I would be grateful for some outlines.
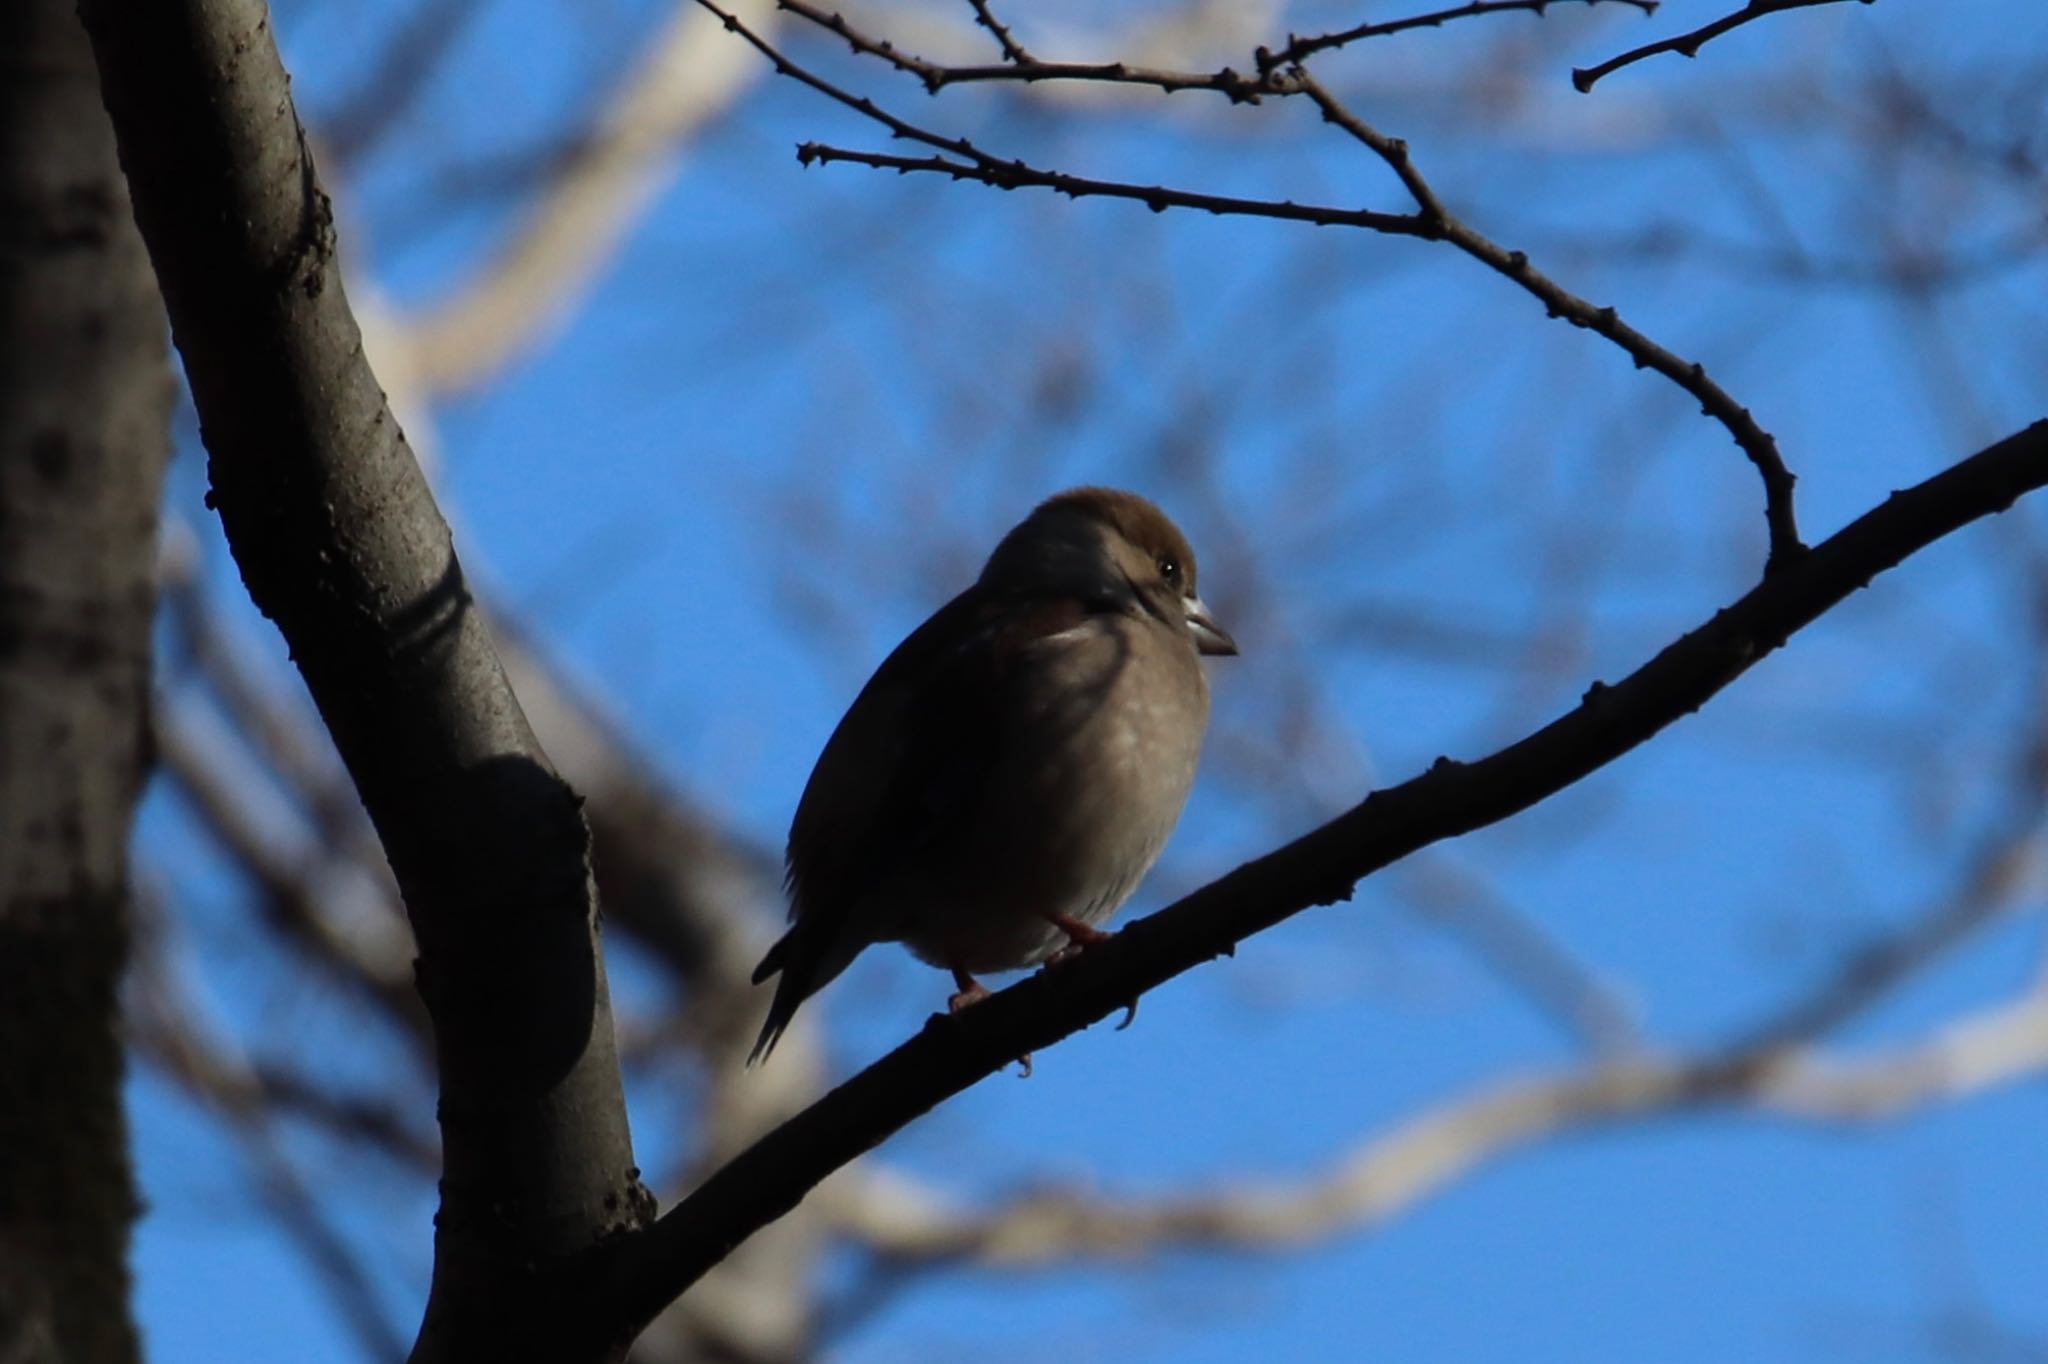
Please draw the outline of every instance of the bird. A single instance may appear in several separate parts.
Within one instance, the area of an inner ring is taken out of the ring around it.
[[[1198,594],[1196,557],[1186,538],[1158,506],[1137,493],[1089,485],[1049,496],[999,541],[976,580],[911,633],[878,667],[829,738],[797,803],[785,860],[791,924],[752,973],[756,986],[780,976],[748,1067],[766,1060],[801,1004],[839,975],[870,944],[895,941],[954,978],[948,1009],[956,1013],[989,993],[975,977],[1064,959],[1109,935],[1097,928],[1122,905],[1160,854],[1189,795],[1208,721],[1209,692],[1201,657],[1239,652]]]

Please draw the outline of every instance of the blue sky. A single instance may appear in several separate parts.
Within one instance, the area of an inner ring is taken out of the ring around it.
[[[437,405],[438,478],[470,570],[611,708],[666,777],[772,848],[825,734],[868,672],[1039,496],[1074,481],[1138,486],[1184,520],[1245,655],[1219,665],[1211,761],[1168,858],[1130,907],[1141,913],[1442,754],[1477,757],[1629,669],[1753,581],[1763,547],[1757,485],[1738,451],[1679,394],[1444,247],[835,169],[802,171],[790,149],[808,136],[880,148],[881,134],[783,81],[763,86],[691,146],[650,214],[549,341],[483,389]],[[1153,1264],[1016,1275],[938,1274],[897,1292],[832,1347],[838,1361],[1302,1359],[1764,1361],[2042,1358],[2047,1092],[2037,1081],[1866,1128],[1711,1112],[1580,1134],[1495,1162],[1382,1227],[1287,1255],[1168,1254]],[[1775,433],[1797,471],[1808,539],[2043,412],[2042,255],[1913,304],[1754,263],[1870,261],[1901,241],[1982,242],[2041,222],[2039,192],[1947,156],[1838,135],[1877,117],[1869,72],[1893,68],[1951,99],[1966,130],[2027,104],[2008,54],[2048,48],[2048,15],[2028,0],[1962,6],[1848,5],[1777,17],[1686,61],[1652,61],[1579,98],[1567,69],[1718,10],[1673,4],[1652,24],[1569,9],[1502,20],[1539,85],[1497,106],[1436,73],[1497,36],[1458,26],[1323,63],[1325,82],[1410,143],[1452,208],[1708,368]],[[1624,996],[1657,1046],[1711,1046],[1811,987],[1845,953],[1939,900],[2003,799],[2031,698],[2019,549],[2043,544],[2036,508],[1919,557],[1657,742],[1526,817],[1442,851]],[[1574,1064],[1572,1042],[1380,880],[1151,995],[1131,1031],[1094,1030],[1042,1057],[1029,1084],[996,1077],[897,1137],[883,1155],[968,1199],[1069,1179],[1127,1196],[1313,1171],[1402,1119],[1505,1077]],[[621,0],[595,21],[543,0],[503,0],[482,10],[421,102],[342,188],[350,241],[383,292],[422,309],[479,266],[517,220],[518,196],[467,191],[453,171],[550,141],[647,35],[658,7]],[[158,1361],[360,1359],[326,1297],[261,1213],[233,1144],[158,1078],[138,1073],[131,1099],[148,1212],[136,1240],[139,1315]],[[1147,103],[1120,119],[968,90],[939,100],[869,73],[895,108],[1049,163],[1179,185],[1401,207],[1390,176],[1297,110]],[[349,1028],[345,1003],[237,936],[245,891],[162,790],[145,807],[141,863],[176,889],[175,915],[224,1030],[374,1089],[396,1043]],[[408,1339],[425,1281],[431,1203],[383,1169],[296,1133],[291,1147],[375,1272],[389,1317]],[[2014,994],[2040,968],[2039,892],[1845,1035],[1877,1047]],[[944,999],[944,978],[882,948],[823,997],[842,1069],[879,1055]],[[303,109],[343,106],[397,6],[286,5],[279,24]],[[1466,657],[1412,648],[1387,622],[1393,614],[1496,641]],[[634,1095],[642,1165],[675,1159],[667,1095]],[[1305,710],[1325,732],[1278,778],[1249,761]],[[168,497],[198,523],[203,473],[188,449]],[[282,677],[281,649],[245,606],[239,624]],[[1751,98],[1786,68],[1811,74],[1775,105]],[[1743,250],[1650,251],[1660,231]],[[209,540],[208,577],[231,600],[233,568]],[[1351,6],[1312,5],[1300,23],[1343,24]]]

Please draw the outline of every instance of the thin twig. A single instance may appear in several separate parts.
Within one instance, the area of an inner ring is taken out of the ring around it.
[[[776,0],[776,6],[840,37],[857,54],[871,56],[917,78],[933,95],[951,85],[988,82],[1034,83],[1062,81],[1148,87],[1167,93],[1204,90],[1222,94],[1233,103],[1257,104],[1263,95],[1292,92],[1273,87],[1275,73],[1313,53],[1335,49],[1354,41],[1439,25],[1454,19],[1514,11],[1543,14],[1550,5],[1567,0],[1480,0],[1453,8],[1306,38],[1292,38],[1277,53],[1260,46],[1254,54],[1256,72],[1248,75],[1226,66],[1210,72],[1145,66],[1117,60],[1101,62],[1049,61],[1039,60],[1015,43],[998,23],[994,28],[1004,46],[1004,62],[992,64],[947,64],[906,51],[891,39],[877,37],[855,26],[843,13],[808,0]],[[1660,0],[1580,0],[1584,4],[1621,3],[1652,13]],[[986,0],[970,0],[979,15],[986,12]]]
[[[996,19],[987,0],[968,0],[974,12],[977,24],[987,30],[995,39],[1005,59],[1019,65],[1031,64],[1035,60],[1026,49],[1015,40],[1009,28]]]
[[[1550,5],[1563,0],[1473,0],[1466,4],[1424,14],[1375,23],[1365,23],[1350,29],[1309,37],[1290,36],[1288,43],[1276,51],[1259,48],[1256,59],[1262,73],[1296,64],[1314,54],[1338,49],[1354,42],[1420,28],[1435,27],[1454,20],[1522,10],[1542,17]],[[1661,0],[1605,0],[1630,5],[1647,15],[1654,14]],[[1604,0],[1582,0],[1591,7]],[[1824,3],[1828,0],[1803,0],[1807,3]]]
[[[1349,111],[1297,64],[1284,72],[1269,70],[1241,100],[1263,93],[1308,95],[1327,119],[1361,141],[1392,169],[1417,204],[1417,213],[1403,214],[1217,195],[1077,176],[992,156],[963,139],[943,136],[893,115],[865,96],[856,96],[793,62],[713,0],[697,0],[772,62],[777,70],[889,129],[892,134],[953,155],[916,157],[852,150],[813,142],[800,145],[798,159],[805,165],[844,162],[897,171],[935,173],[1005,189],[1040,187],[1077,198],[1090,195],[1139,202],[1156,212],[1177,206],[1223,215],[1256,216],[1328,226],[1348,226],[1408,237],[1447,240],[1541,300],[1551,315],[1592,331],[1621,347],[1640,368],[1652,368],[1677,384],[1728,431],[1763,479],[1769,540],[1766,573],[1778,571],[1803,552],[1793,505],[1794,479],[1771,437],[1745,408],[1709,377],[1701,364],[1682,358],[1622,321],[1613,307],[1597,307],[1531,267],[1525,253],[1503,248],[1451,215],[1411,161],[1404,141],[1381,134]],[[781,0],[784,7],[842,36],[857,52],[870,53],[919,76],[933,90],[949,78],[949,70],[900,51],[849,26],[841,16],[801,0]],[[1156,84],[1177,76],[1113,65],[1097,78],[1069,69],[1061,77]],[[1188,76],[1181,89],[1228,79],[1244,85],[1246,79],[1226,70],[1211,77]],[[975,69],[1021,79],[1016,67]]]
[[[1794,478],[1769,434],[1739,402],[1708,377],[1702,364],[1686,360],[1622,321],[1614,308],[1593,305],[1531,267],[1526,253],[1503,248],[1451,215],[1413,163],[1405,142],[1378,132],[1331,96],[1299,63],[1277,70],[1263,48],[1258,58],[1262,76],[1252,81],[1228,69],[1207,76],[1140,69],[1123,66],[1049,68],[1038,78],[1140,83],[1168,90],[1210,87],[1240,102],[1255,102],[1259,94],[1307,95],[1326,119],[1368,147],[1392,169],[1418,206],[1411,215],[1214,195],[1077,176],[994,157],[961,138],[947,137],[909,122],[794,63],[715,0],[696,1],[768,59],[775,69],[888,129],[894,135],[952,155],[916,157],[866,152],[807,142],[797,148],[801,164],[845,162],[898,171],[936,173],[1002,188],[1041,187],[1076,198],[1089,195],[1141,202],[1157,213],[1171,207],[1362,229],[1430,240],[1446,240],[1542,301],[1550,315],[1597,333],[1623,349],[1639,368],[1655,369],[1698,401],[1703,412],[1726,428],[1763,479],[1768,539],[1765,575],[1780,571],[1803,553],[1793,502]],[[779,0],[780,7],[828,29],[862,52],[916,75],[935,92],[961,71],[908,54],[849,25],[843,16],[803,0]],[[1029,67],[971,67],[979,79],[1032,79]]]
[[[1746,408],[1709,377],[1702,364],[1684,359],[1626,323],[1612,306],[1597,306],[1564,288],[1531,265],[1525,252],[1504,248],[1449,213],[1413,163],[1405,141],[1382,134],[1350,111],[1299,65],[1288,72],[1286,79],[1319,107],[1325,120],[1339,127],[1378,155],[1394,172],[1416,202],[1420,216],[1435,226],[1428,236],[1445,241],[1523,288],[1544,304],[1549,315],[1594,332],[1621,348],[1639,368],[1654,369],[1699,401],[1703,413],[1721,423],[1756,469],[1763,483],[1769,544],[1765,573],[1778,572],[1806,551],[1798,532],[1793,497],[1795,480],[1772,438]]]
[[[1574,68],[1571,75],[1572,85],[1581,93],[1589,92],[1598,81],[1617,70],[1663,52],[1677,52],[1688,58],[1693,58],[1704,44],[1721,35],[1768,15],[1789,10],[1845,2],[1841,0],[1750,0],[1743,8],[1692,31],[1635,48],[1589,68]],[[1856,0],[1863,4],[1872,4],[1875,0]]]
[[[1430,238],[1436,235],[1428,221],[1420,216],[1280,201],[1250,199],[1090,178],[1035,167],[1020,161],[978,156],[973,164],[938,156],[914,157],[862,151],[806,142],[798,147],[798,158],[804,165],[843,162],[903,172],[933,172],[1002,189],[1044,188],[1073,197],[1105,197],[1140,202],[1157,213],[1176,206],[1223,216],[1252,216],[1309,223],[1320,226],[1352,226],[1395,235]]]
[[[851,24],[842,13],[803,0],[777,0],[777,6],[842,38],[856,54],[876,57],[898,70],[915,76],[933,95],[950,85],[983,82],[1021,82],[1067,81],[1144,86],[1168,93],[1206,89],[1223,94],[1234,103],[1255,103],[1265,90],[1262,78],[1244,75],[1226,67],[1210,73],[1138,66],[1119,61],[1092,63],[1039,61],[1026,53],[994,65],[948,65],[905,51],[889,39],[877,38]],[[727,16],[727,27],[753,40],[753,36],[734,16]],[[754,41],[757,50],[769,51],[760,41]],[[706,5],[724,17],[724,11]],[[795,74],[779,65],[784,74]]]
[[[946,156],[908,157],[862,152],[813,143],[800,144],[797,158],[805,165],[843,161],[896,170],[936,172],[1001,188],[1040,187],[1075,196],[1093,195],[1134,200],[1160,212],[1169,207],[1186,207],[1223,215],[1265,216],[1326,225],[1348,225],[1398,235],[1429,236],[1428,226],[1420,216],[1334,208],[1204,194],[1075,176],[1032,167],[1020,160],[997,158],[966,140],[937,134],[892,114],[867,97],[855,95],[795,63],[714,0],[696,1],[768,59],[778,74],[790,77],[888,129],[895,137],[925,145],[963,160],[949,160]]]

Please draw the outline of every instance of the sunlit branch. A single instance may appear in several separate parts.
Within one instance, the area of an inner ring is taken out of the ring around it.
[[[688,9],[679,9],[597,120],[595,129],[562,160],[503,249],[457,292],[415,315],[383,319],[390,334],[385,362],[405,365],[408,384],[429,395],[473,387],[498,372],[542,337],[590,284],[656,195],[684,141],[734,105],[754,75],[748,64],[735,61],[728,45],[709,40],[716,28]],[[772,25],[774,12],[759,0],[733,0]]]
[[[313,1270],[368,1358],[389,1363],[405,1357],[405,1342],[387,1315],[362,1257],[345,1240],[285,1147],[275,1123],[281,1107],[225,1033],[207,1022],[207,1013],[173,961],[159,914],[138,955],[133,982],[139,1005],[138,1042],[153,1062],[201,1103],[223,1114],[253,1173],[261,1201]],[[430,1149],[425,1154],[431,1164],[438,1154]]]

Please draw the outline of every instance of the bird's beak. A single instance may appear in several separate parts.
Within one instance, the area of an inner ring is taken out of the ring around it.
[[[1235,656],[1240,652],[1232,637],[1216,623],[1205,604],[1196,596],[1185,600],[1185,619],[1201,655]]]

